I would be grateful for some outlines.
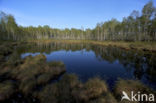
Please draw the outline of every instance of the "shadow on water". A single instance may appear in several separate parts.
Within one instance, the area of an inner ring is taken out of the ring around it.
[[[89,44],[74,44],[58,43],[52,42],[54,43],[37,43],[29,44],[21,46],[17,49],[17,53],[23,58],[29,55],[30,55],[34,56],[39,54],[42,53],[46,56],[48,62],[53,61],[61,61],[65,64],[67,72],[68,73],[73,73],[77,75],[79,75],[78,76],[82,82],[86,82],[89,78],[98,76],[99,77],[107,81],[108,85],[111,90],[113,86],[118,78],[138,80],[147,85],[155,89],[156,89],[155,85],[156,81],[155,77],[156,75],[156,53],[132,50],[125,50],[120,48],[109,46],[104,46]]]

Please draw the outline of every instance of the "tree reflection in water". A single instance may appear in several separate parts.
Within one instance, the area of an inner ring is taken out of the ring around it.
[[[145,83],[149,82],[147,83],[150,85],[151,85],[155,86],[156,80],[156,53],[142,51],[132,50],[127,50],[116,47],[110,46],[103,46],[91,44],[83,43],[79,44],[61,43],[57,42],[54,42],[50,43],[34,43],[22,45],[17,49],[18,54],[20,55],[26,53],[42,53],[49,54],[54,52],[63,50],[66,51],[73,51],[71,52],[78,51],[82,51],[82,53],[84,49],[87,51],[93,51],[95,54],[97,60],[100,61],[106,61],[110,63],[119,62],[120,65],[124,66],[127,72],[132,71],[133,71],[133,78],[143,81]]]

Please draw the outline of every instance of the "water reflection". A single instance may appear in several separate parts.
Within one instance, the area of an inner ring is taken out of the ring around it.
[[[23,45],[17,49],[18,54],[19,54],[23,57],[30,55],[34,55],[34,56],[38,54],[43,53],[47,56],[47,61],[62,61],[64,62],[66,66],[67,72],[77,74],[81,80],[81,81],[85,81],[92,77],[98,76],[107,81],[110,87],[112,87],[112,86],[117,79],[118,78],[133,79],[137,79],[148,85],[153,88],[155,88],[156,82],[156,53],[146,52],[133,50],[129,50],[129,51],[115,47],[108,46],[104,46],[89,44],[74,44],[58,43],[55,42],[51,43],[39,43],[29,44]]]

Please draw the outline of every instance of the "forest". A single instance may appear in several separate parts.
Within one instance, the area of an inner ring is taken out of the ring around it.
[[[143,6],[142,10],[135,10],[128,16],[120,20],[113,18],[107,21],[97,23],[94,28],[86,28],[82,27],[81,29],[75,28],[66,28],[62,29],[58,28],[54,28],[56,25],[52,27],[48,25],[30,26],[25,26],[19,25],[14,16],[14,14],[10,14],[0,10],[0,103],[155,103],[156,85],[156,6],[152,0],[151,0]],[[18,1],[15,0],[11,2],[6,2],[6,7],[19,6]],[[125,93],[131,98],[133,98],[133,93],[137,100],[122,99]],[[53,5],[54,1],[60,6],[61,3],[65,5],[62,1],[57,3],[58,0],[49,1],[47,4]],[[41,12],[44,0],[38,5],[42,5],[40,9],[36,9],[40,15],[45,15]],[[42,10],[51,13],[58,12],[57,10],[53,12],[51,10],[54,8]],[[25,9],[22,13],[26,13],[25,8],[22,0],[20,9]],[[36,1],[31,1],[32,6],[34,2],[36,7],[37,7]],[[69,6],[73,3],[65,1]],[[30,2],[26,1],[26,6],[30,4]],[[94,2],[99,6],[99,3],[95,0]],[[122,1],[116,0],[116,3],[120,3]],[[91,0],[84,0],[88,3]],[[113,1],[109,0],[111,5]],[[80,6],[78,6],[78,10],[80,10]],[[102,11],[104,15],[107,13]],[[144,99],[137,99],[141,97]],[[61,21],[60,17],[58,21]],[[107,5],[112,8],[114,7]],[[31,10],[35,9],[29,8]],[[81,11],[81,15],[83,15]]]
[[[149,1],[143,8],[141,12],[134,10],[128,17],[124,17],[122,21],[118,21],[117,19],[113,18],[111,20],[104,22],[97,23],[96,27],[93,29],[79,29],[73,28],[69,29],[67,28],[63,29],[51,28],[51,27],[47,25],[35,27],[31,26],[25,27],[22,26],[17,24],[15,19],[13,15],[4,13],[5,12],[1,11],[0,16],[0,40],[25,41],[28,40],[53,39],[57,39],[72,40],[94,40],[103,41],[107,40],[116,41],[155,41],[156,39],[156,8],[153,3],[152,1]]]

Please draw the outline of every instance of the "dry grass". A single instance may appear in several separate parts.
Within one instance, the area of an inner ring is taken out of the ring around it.
[[[25,93],[27,94],[30,91],[38,85],[44,84],[51,80],[52,79],[57,77],[64,72],[65,72],[65,70],[63,64],[62,64],[60,68],[60,65],[57,66],[56,64],[60,64],[62,63],[57,63],[56,62],[55,66],[50,65],[52,64],[46,63],[46,57],[44,55],[40,54],[41,55],[38,55],[34,57],[30,56],[26,58],[25,59],[23,63],[24,64],[21,64],[18,68],[17,66],[17,71],[14,72],[16,76],[17,79],[21,81],[20,89]]]
[[[89,98],[93,98],[97,97],[103,93],[106,93],[108,91],[106,83],[102,80],[101,80],[98,78],[94,78],[90,79],[85,83],[84,88],[86,92],[86,94]]]
[[[117,102],[113,95],[109,92],[108,92],[103,95],[93,100],[91,100],[87,103],[117,103]]]
[[[51,80],[55,78],[58,78],[61,74],[65,72],[65,68],[63,63],[58,62],[50,63],[51,62],[47,63],[46,61],[46,57],[43,55],[41,54],[34,57],[30,56],[27,57],[23,60],[19,60],[22,62],[17,65],[18,66],[13,66],[9,63],[7,63],[5,67],[0,71],[0,75],[4,75],[8,78],[12,78],[17,80],[19,82],[18,84],[20,92],[21,90],[24,94],[28,95],[31,94],[36,87],[40,85],[44,85],[48,83]]]
[[[75,99],[80,102],[80,101],[87,102],[91,100],[91,99],[95,99],[99,97],[105,93],[109,92],[108,91],[106,83],[102,80],[98,78],[91,78],[93,79],[89,79],[84,85],[82,84],[77,88],[74,89],[72,93]]]
[[[117,103],[115,97],[120,101],[122,93],[123,90],[129,94],[131,90],[132,91],[147,93],[152,93],[153,91],[141,83],[137,81],[129,80],[124,80],[120,79],[116,84],[114,90],[114,97],[112,94],[108,89],[106,83],[102,80],[98,78],[94,78],[90,79],[85,83],[81,83],[76,75],[72,74],[65,74],[60,80],[55,83],[49,84],[49,81],[53,79],[54,78],[58,78],[61,74],[65,72],[65,68],[63,63],[61,62],[46,62],[46,57],[42,54],[38,55],[34,57],[30,56],[27,57],[23,60],[16,58],[18,56],[14,52],[10,59],[10,61],[8,60],[4,67],[0,69],[0,76],[7,75],[8,78],[12,78],[17,80],[18,87],[15,87],[13,82],[8,81],[4,81],[0,83],[0,101],[7,99],[18,89],[26,96],[28,95],[32,95],[37,98],[43,103]],[[109,41],[105,42],[95,41],[82,41],[66,40],[58,41],[54,40],[55,42],[72,43],[91,43],[97,45],[102,45],[106,46],[110,45],[119,47],[125,49],[151,50],[152,51],[156,50],[155,43],[135,42],[113,42]],[[6,54],[7,56],[9,52],[12,52],[12,47],[7,46],[10,48],[0,51],[0,58],[3,59]],[[43,85],[43,87],[40,92],[36,90],[36,87],[42,85]],[[51,41],[46,41],[47,43],[53,41],[49,40]],[[0,44],[1,48],[5,48],[1,45]]]
[[[1,82],[0,85],[0,101],[2,101],[9,98],[14,92],[16,92],[14,84],[10,81],[4,81],[6,82]]]
[[[65,74],[59,82],[49,85],[45,86],[42,91],[40,91],[37,95],[38,99],[43,103],[52,103],[50,102],[57,103],[109,103],[116,103],[116,101],[112,95],[108,90],[106,85],[104,81],[99,79],[100,78],[94,78],[89,80],[84,84],[81,83],[78,79],[76,75],[72,74],[69,75]],[[104,102],[101,102],[102,101]]]
[[[121,101],[121,96],[122,94],[123,96],[122,91],[124,91],[130,96],[132,90],[134,93],[138,93],[139,92],[143,94],[144,93],[149,94],[155,92],[153,91],[149,88],[138,81],[134,80],[127,80],[119,79],[116,84],[114,89],[114,93],[118,100]],[[127,100],[123,101],[121,102],[123,103],[129,103],[129,101],[125,101]],[[138,103],[134,101],[133,103]]]
[[[69,75],[65,74],[59,82],[51,84],[52,85],[47,85],[37,94],[37,98],[42,102],[40,103],[68,103],[66,102],[71,103],[69,102],[74,100],[73,99],[71,95],[72,89],[75,88],[76,88],[76,87],[79,83],[77,76],[73,74]]]

